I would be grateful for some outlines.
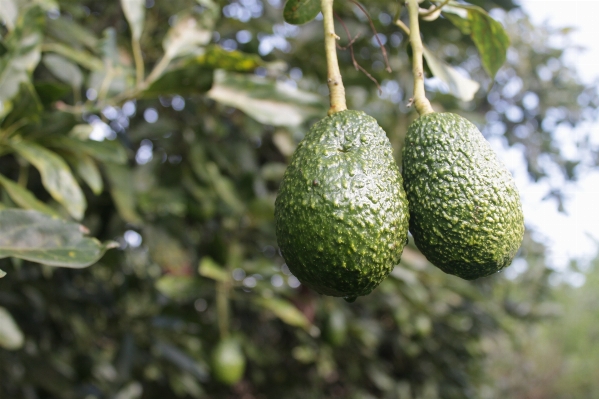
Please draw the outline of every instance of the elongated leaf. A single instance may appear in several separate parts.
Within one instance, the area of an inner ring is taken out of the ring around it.
[[[166,72],[159,78],[150,84],[141,95],[147,98],[157,97],[161,95],[176,94],[185,96],[207,92],[211,88],[213,81],[213,70],[202,65],[196,57],[181,63],[177,63],[168,68]]]
[[[140,40],[144,25],[145,13],[145,0],[121,0],[121,5],[126,18],[129,24],[132,34],[133,39],[137,41]]]
[[[471,36],[480,53],[483,66],[493,80],[498,70],[505,62],[510,42],[509,38],[501,23],[495,20],[487,14],[484,10],[477,8],[469,9],[469,16],[471,23]]]
[[[98,71],[103,70],[104,66],[102,60],[96,57],[90,53],[82,50],[75,49],[60,43],[49,43],[44,45],[45,52],[53,52],[61,55],[89,70]]]
[[[0,211],[0,258],[15,257],[52,266],[60,266],[74,268],[80,268],[88,266],[96,262],[102,257],[106,250],[118,246],[115,242],[100,243],[97,239],[85,237],[82,233],[88,230],[79,224],[52,217],[39,212],[27,210],[6,209]]]
[[[107,162],[119,164],[123,164],[127,162],[127,153],[123,146],[116,140],[106,140],[102,141],[86,140],[81,140],[75,137],[63,136],[57,136],[52,138],[52,141],[49,141],[47,145],[54,148],[59,148],[71,151],[78,151],[83,152],[102,162]]]
[[[76,88],[80,88],[83,81],[83,74],[77,65],[69,61],[63,57],[55,54],[46,54],[43,58],[43,63],[57,78],[66,83],[67,83]]]
[[[470,35],[471,31],[470,22],[468,18],[468,11],[462,8],[455,7],[449,6],[444,6],[442,15],[455,25],[462,33],[466,35]]]
[[[66,43],[73,48],[79,49],[83,46],[94,52],[97,50],[99,40],[92,31],[74,21],[75,20],[62,16],[56,19],[48,19],[47,24],[47,31],[48,35],[57,39],[61,42]]]
[[[52,196],[56,200],[66,208],[73,218],[78,220],[82,219],[87,205],[82,191],[65,161],[55,153],[35,143],[22,140],[14,140],[9,143],[15,151],[38,169],[41,175],[43,184],[46,189]]]
[[[38,63],[41,57],[41,48],[42,36],[40,30],[43,25],[43,15],[41,11],[38,7],[32,7],[23,15],[18,18],[15,29],[11,31],[3,42],[7,50],[5,54],[0,57],[0,118],[8,114],[13,107],[13,100],[18,93],[22,84],[30,84],[30,77],[31,73]]]
[[[214,83],[212,89],[208,92],[208,96],[218,102],[241,110],[261,123],[278,126],[297,126],[303,123],[308,118],[324,116],[327,109],[320,96],[289,87],[277,82],[260,77],[216,71]]]
[[[14,350],[18,349],[22,347],[24,343],[24,336],[22,332],[8,311],[4,307],[0,307],[0,347],[10,350]]]
[[[254,303],[263,308],[272,312],[277,317],[287,324],[297,327],[303,328],[307,330],[310,326],[310,322],[300,310],[292,304],[285,300],[274,298],[256,298]]]
[[[110,185],[109,189],[119,214],[125,221],[138,224],[143,221],[137,212],[136,207],[136,196],[133,185],[133,178],[130,169],[125,166],[109,163],[105,163],[103,166]]]
[[[103,183],[101,174],[96,164],[90,155],[82,152],[70,154],[67,159],[71,164],[76,172],[91,189],[95,195],[99,195],[103,190]]]
[[[221,45],[207,45],[204,54],[197,57],[197,62],[208,68],[215,69],[219,69],[236,72],[249,72],[260,66],[265,66],[266,64],[260,57],[255,54],[250,54],[235,50],[231,51],[225,50]]]
[[[288,0],[285,5],[283,15],[286,22],[291,24],[298,25],[304,24],[314,19],[321,10],[320,0]]]
[[[166,53],[165,57],[172,59],[192,53],[198,50],[199,47],[208,43],[212,36],[211,32],[202,28],[196,19],[190,16],[186,16],[178,19],[175,25],[168,31],[163,43],[163,47]]]
[[[438,58],[429,50],[425,47],[423,50],[423,54],[431,71],[435,77],[440,79],[447,84],[452,95],[464,101],[471,101],[478,90],[480,86],[477,82],[465,77],[452,67]]]
[[[226,270],[216,263],[212,258],[208,257],[203,257],[200,262],[198,270],[199,274],[205,277],[218,281],[222,282],[226,282],[230,281],[230,277]]]
[[[58,216],[56,211],[36,198],[30,191],[0,174],[0,183],[14,202],[22,208],[29,209],[45,213],[46,214],[54,216]]]

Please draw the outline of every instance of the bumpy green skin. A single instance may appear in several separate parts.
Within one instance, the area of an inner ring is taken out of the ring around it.
[[[386,134],[378,125],[375,119],[361,112],[346,110],[327,117],[315,124],[298,147],[284,176],[275,205],[276,232],[279,246],[290,270],[301,282],[322,294],[352,298],[370,293],[392,270],[399,261],[407,239],[408,219],[408,208],[401,175],[392,155],[392,149]]]
[[[523,214],[519,195],[512,176],[493,151],[476,126],[461,116],[450,113],[433,113],[422,116],[410,125],[403,150],[403,176],[410,209],[410,230],[417,246],[429,261],[445,272],[470,280],[489,275],[501,270],[510,264],[522,242],[524,230]]]

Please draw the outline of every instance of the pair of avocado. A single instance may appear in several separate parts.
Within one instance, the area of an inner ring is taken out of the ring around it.
[[[510,265],[522,241],[524,230],[523,215],[518,191],[511,176],[477,128],[463,117],[450,113],[432,113],[423,115],[409,126],[403,150],[403,178],[393,157],[389,140],[375,119],[359,111],[345,110],[326,117],[312,127],[293,155],[281,184],[275,207],[276,230],[279,247],[290,270],[301,282],[322,294],[343,297],[350,301],[359,296],[369,294],[392,270],[399,261],[410,229],[417,246],[430,262],[445,272],[470,280],[492,274]]]

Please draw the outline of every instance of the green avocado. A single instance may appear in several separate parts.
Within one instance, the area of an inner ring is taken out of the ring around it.
[[[430,262],[445,272],[469,280],[490,275],[508,266],[511,262],[522,242],[524,231],[524,220],[519,194],[511,174],[498,158],[475,125],[459,115],[448,113],[431,113],[420,117],[409,126],[403,150],[403,176],[410,209],[410,230],[417,246]]]
[[[361,112],[345,110],[324,118],[312,127],[293,155],[280,187],[275,206],[276,235],[281,252],[291,272],[305,285],[322,294],[343,297],[350,301],[359,296],[369,294],[392,270],[399,261],[407,239],[408,219],[408,207],[400,173],[392,154],[392,148],[385,133],[373,118]]]
[[[238,341],[233,338],[225,338],[218,343],[212,354],[212,374],[215,380],[227,385],[233,385],[242,379],[245,369],[246,361]]]

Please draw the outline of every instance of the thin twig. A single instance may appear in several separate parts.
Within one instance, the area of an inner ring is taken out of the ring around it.
[[[368,20],[372,30],[381,50],[385,63],[387,72],[391,73],[392,71],[388,58],[386,49],[380,39],[378,33],[370,16],[363,6],[355,0],[349,0],[353,3],[364,13]]]
[[[426,17],[433,14],[444,7],[444,6],[448,4],[450,0],[445,0],[444,2],[438,5],[437,5],[425,12],[420,14],[420,17]]]
[[[341,18],[335,13],[335,16],[341,24],[347,35],[350,41],[348,45],[342,49],[347,49],[349,46],[352,62],[356,70],[363,72],[370,80],[374,82],[377,87],[379,94],[382,94],[382,90],[380,85],[377,80],[360,65],[355,58],[354,50],[353,49],[353,45],[354,41],[358,38],[359,34],[358,34],[352,39],[349,31],[347,27]]]

